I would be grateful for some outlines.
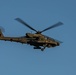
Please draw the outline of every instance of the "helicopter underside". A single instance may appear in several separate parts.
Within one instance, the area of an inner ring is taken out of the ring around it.
[[[45,43],[47,42],[39,41],[31,41],[33,42],[30,41],[26,43],[29,44],[35,47],[33,48],[36,49],[41,49],[42,52],[46,47],[50,48],[51,47],[59,46],[59,43],[55,42],[56,43],[49,42]]]
[[[19,38],[13,38],[7,37],[4,37],[0,38],[0,40],[2,40],[14,42],[18,42],[24,44],[28,44],[35,47],[33,48],[36,49],[41,49],[42,52],[46,47],[50,48],[51,47],[59,46],[59,43],[55,42],[56,43],[49,42],[45,43],[47,42],[39,41],[26,41],[23,37],[22,40]]]

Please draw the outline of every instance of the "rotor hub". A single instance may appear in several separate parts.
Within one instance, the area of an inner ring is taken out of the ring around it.
[[[37,31],[36,34],[41,34],[41,31]]]

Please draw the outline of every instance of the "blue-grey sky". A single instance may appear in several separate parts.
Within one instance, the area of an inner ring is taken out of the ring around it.
[[[39,50],[34,50],[33,47],[29,46],[29,45],[12,42],[10,42],[0,41],[0,75],[76,75],[76,0],[0,0],[0,26],[4,27],[5,29],[4,37],[5,36],[21,36],[25,35],[26,32],[30,32],[34,33],[35,32],[31,30],[14,20],[15,18],[19,17],[38,30],[41,30],[52,25],[53,24],[58,22],[59,21],[63,22],[64,24],[64,25],[51,30],[49,30],[43,33],[44,34],[46,35],[62,41],[64,42],[59,47],[51,48],[45,48],[47,49],[43,52],[42,52]]]

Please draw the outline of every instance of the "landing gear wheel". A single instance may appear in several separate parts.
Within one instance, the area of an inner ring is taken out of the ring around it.
[[[41,48],[41,51],[44,51],[44,48]]]
[[[40,49],[42,50],[40,51],[44,51],[45,47]]]

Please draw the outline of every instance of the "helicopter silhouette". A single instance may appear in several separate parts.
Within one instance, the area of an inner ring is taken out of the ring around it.
[[[18,42],[24,44],[28,44],[35,47],[32,48],[37,49],[41,49],[41,51],[45,51],[43,50],[47,47],[48,48],[55,47],[60,45],[60,43],[63,43],[61,41],[57,40],[42,34],[44,32],[50,29],[63,25],[63,23],[61,22],[59,22],[49,27],[48,27],[41,31],[38,31],[29,25],[21,19],[19,18],[14,19],[19,22],[30,29],[36,32],[34,33],[26,33],[26,35],[18,37],[5,37],[2,32],[2,30],[4,29],[0,28],[0,40],[2,40],[14,42]]]

